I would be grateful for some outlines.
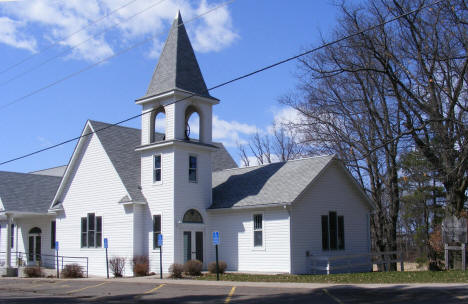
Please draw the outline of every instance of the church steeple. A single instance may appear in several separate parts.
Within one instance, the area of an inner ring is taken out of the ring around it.
[[[142,99],[168,92],[174,90],[180,90],[196,94],[203,97],[214,98],[209,94],[199,66],[179,11],[174,21],[155,70],[146,94]]]

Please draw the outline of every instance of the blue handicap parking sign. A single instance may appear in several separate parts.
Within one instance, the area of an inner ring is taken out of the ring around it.
[[[57,252],[59,249],[59,243],[57,240],[55,243],[55,248]]]
[[[219,245],[220,240],[219,233],[220,232],[217,231],[213,232],[213,244],[215,245]]]
[[[106,248],[107,250],[108,246],[108,239],[106,238],[104,238],[104,248]]]
[[[163,245],[163,235],[161,234],[158,235],[158,241],[157,239],[158,243],[158,247],[162,247]]]

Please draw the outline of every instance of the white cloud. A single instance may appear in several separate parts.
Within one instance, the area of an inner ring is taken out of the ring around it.
[[[220,141],[227,147],[237,147],[237,144],[244,144],[247,142],[245,137],[251,136],[257,132],[257,128],[256,126],[238,122],[236,121],[229,121],[223,120],[215,115],[213,117],[213,141]]]
[[[15,2],[8,6],[1,7],[0,12],[9,17],[2,17],[0,23],[0,43],[4,43],[14,47],[27,49],[33,52],[36,48],[36,40],[42,44],[63,40],[59,44],[65,47],[76,47],[70,57],[90,61],[96,61],[113,54],[119,49],[125,48],[150,36],[155,36],[153,42],[148,44],[148,56],[155,57],[159,54],[167,35],[167,28],[172,22],[179,8],[185,22],[217,6],[220,2],[202,0],[198,5],[188,0],[168,0],[150,1],[138,0],[131,2],[127,0],[69,0],[65,1],[47,0],[31,0]],[[195,49],[200,52],[218,51],[230,45],[239,36],[234,32],[229,9],[224,6],[186,25]],[[35,28],[36,38],[26,31],[29,28]],[[118,9],[112,16],[108,13]],[[83,26],[85,29],[77,33]],[[96,20],[103,20],[92,24]]]
[[[23,35],[20,30],[25,26],[24,22],[16,21],[11,19],[7,17],[0,17],[0,43],[4,43],[13,47],[27,50],[32,52],[36,52],[36,40],[30,37],[28,38]]]

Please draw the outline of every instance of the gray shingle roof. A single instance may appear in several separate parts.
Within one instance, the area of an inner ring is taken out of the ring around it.
[[[291,204],[325,167],[334,159],[334,155],[324,156],[307,158],[259,166],[225,170],[213,173],[213,201],[211,209],[228,208],[238,208],[265,205]]]
[[[139,187],[140,183],[140,153],[135,151],[135,148],[141,144],[141,131],[138,129],[120,126],[114,126],[96,133],[110,159],[126,188],[133,201],[146,201]],[[236,168],[237,165],[221,143],[212,143],[220,148],[217,151],[212,153],[212,171],[223,170],[229,168]],[[110,126],[107,123],[95,121],[89,121],[95,131]],[[163,134],[156,133],[156,141],[162,140]]]
[[[158,62],[146,94],[144,98],[167,92],[176,89],[192,93],[209,98],[214,98],[208,93],[207,88],[183,22],[179,12],[173,23]]]
[[[37,213],[47,213],[51,202],[57,190],[61,180],[61,177],[50,176],[22,173],[0,171],[0,197],[6,211],[34,212]]]

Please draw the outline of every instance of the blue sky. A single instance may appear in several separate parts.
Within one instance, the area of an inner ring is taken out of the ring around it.
[[[171,23],[179,8],[185,22],[223,2],[219,1],[157,0],[24,0],[5,2],[0,0],[0,71],[26,58],[31,58],[18,66],[0,74],[0,162],[79,135],[87,119],[97,120],[112,123],[140,113],[140,107],[134,104],[134,100],[144,95]],[[206,83],[210,87],[298,53],[305,49],[320,44],[320,33],[329,34],[335,23],[337,10],[330,0],[297,0],[293,1],[267,0],[237,0],[186,25]],[[237,162],[239,157],[235,143],[247,140],[255,129],[264,130],[276,119],[292,116],[291,112],[278,104],[278,98],[294,89],[296,82],[294,74],[297,63],[292,62],[210,92],[222,101],[215,108],[214,136],[216,141],[223,141]],[[76,143],[71,143],[58,148],[2,166],[0,170],[26,172],[67,164]],[[155,39],[124,54],[113,58],[89,70],[23,100],[4,107],[12,101],[112,55],[146,38],[153,34]],[[77,44],[81,44],[71,52],[34,69],[38,65]],[[61,40],[92,21],[100,18],[101,22],[89,27],[66,40]],[[131,3],[108,18],[102,16],[127,3]],[[124,125],[140,128],[140,120],[136,119]],[[62,41],[48,50],[40,52],[53,41]],[[128,21],[126,19],[153,5],[153,7]],[[95,35],[117,23],[115,27],[103,34]],[[26,75],[9,81],[22,73]]]

